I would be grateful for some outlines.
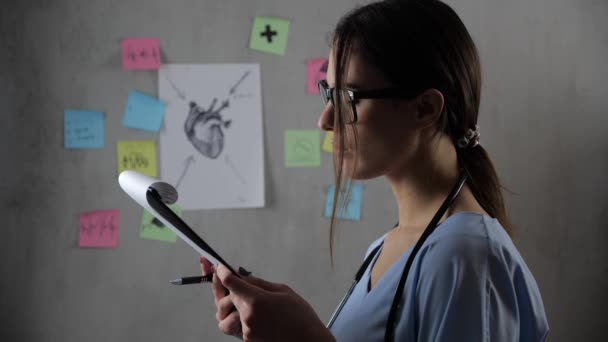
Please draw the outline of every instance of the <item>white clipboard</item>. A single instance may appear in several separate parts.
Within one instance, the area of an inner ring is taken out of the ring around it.
[[[119,176],[118,181],[121,187],[131,198],[175,233],[198,253],[206,258],[215,265],[222,264],[228,268],[235,276],[240,277],[229,264],[224,261],[209,245],[176,214],[166,205],[176,203],[178,196],[177,190],[171,185],[156,179],[131,170],[127,170],[122,172]]]

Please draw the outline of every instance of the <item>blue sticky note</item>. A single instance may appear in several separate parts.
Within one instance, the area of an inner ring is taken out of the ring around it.
[[[104,116],[102,112],[74,110],[64,110],[64,148],[83,149],[104,148]]]
[[[128,96],[127,103],[123,119],[123,124],[125,127],[157,132],[160,130],[164,114],[166,107],[165,103],[155,98],[136,91],[131,91]]]
[[[338,206],[336,212],[336,218],[355,221],[359,221],[361,217],[362,197],[363,185],[358,183],[353,183],[351,186],[351,191],[348,204],[347,204],[346,208],[339,204],[344,203],[339,199]],[[332,208],[333,204],[333,200],[335,189],[335,185],[330,185],[327,195],[325,209],[325,217],[331,217]]]

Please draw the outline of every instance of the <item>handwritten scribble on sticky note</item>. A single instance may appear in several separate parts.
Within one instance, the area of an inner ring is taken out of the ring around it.
[[[123,124],[125,127],[139,129],[156,132],[160,130],[164,114],[166,107],[165,103],[155,98],[136,91],[131,91],[128,96],[127,103],[123,119]]]
[[[351,186],[351,191],[346,208],[342,205],[345,194],[345,189],[341,189],[340,197],[336,211],[336,218],[341,219],[355,221],[359,221],[361,218],[362,196],[363,186],[358,183],[353,183]],[[331,185],[328,190],[326,199],[325,212],[325,217],[331,217],[335,187],[334,185]]]
[[[288,20],[284,19],[269,17],[255,17],[252,28],[250,39],[250,48],[256,50],[279,55],[284,55],[286,49],[290,23]]]
[[[318,58],[316,59],[309,59],[306,64],[307,74],[307,94],[319,94],[318,81],[326,79],[326,76],[328,64],[328,58]]]
[[[328,130],[325,135],[322,146],[322,150],[329,153],[333,153],[333,132],[329,131]]]
[[[158,38],[129,38],[121,40],[121,52],[123,69],[128,70],[159,70],[161,62],[160,47],[159,48],[160,43]]]
[[[104,148],[104,115],[100,112],[75,110],[64,110],[64,148],[84,149],[89,148]]]
[[[286,167],[311,167],[320,166],[320,134],[319,130],[285,130],[285,163]]]
[[[169,228],[165,226],[161,221],[157,219],[147,211],[144,208],[142,218],[139,230],[139,234],[140,238],[144,239],[161,241],[168,242],[173,242],[173,243],[177,241],[177,235]],[[179,216],[181,216],[182,208],[175,204],[169,205],[170,209]]]
[[[157,169],[156,146],[154,141],[149,141],[117,141],[117,154],[118,174],[125,170],[133,170],[151,177],[157,177]]]
[[[118,242],[119,212],[116,208],[109,210],[104,210],[81,213],[79,227],[79,247],[116,247]]]

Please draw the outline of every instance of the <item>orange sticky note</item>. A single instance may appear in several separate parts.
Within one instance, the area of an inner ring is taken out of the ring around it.
[[[114,248],[117,246],[118,236],[119,210],[115,209],[104,210],[81,213],[79,227],[79,247],[110,247]]]
[[[319,94],[319,90],[317,85],[318,81],[323,80],[326,78],[328,59],[326,58],[318,58],[314,59],[309,59],[306,64],[307,72],[307,94]]]
[[[121,41],[122,68],[126,70],[159,70],[161,62],[160,47],[159,48],[160,43],[158,38],[128,38]]]

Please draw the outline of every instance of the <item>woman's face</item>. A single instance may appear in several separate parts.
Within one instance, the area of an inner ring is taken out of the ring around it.
[[[362,180],[390,174],[398,168],[408,164],[413,161],[418,142],[415,126],[415,107],[413,101],[393,99],[360,99],[356,104],[357,122],[353,125],[346,125],[343,132],[345,136],[344,157],[343,167],[346,173],[354,179]],[[386,88],[390,86],[379,70],[367,64],[356,52],[351,55],[346,76],[347,88],[354,90],[369,90]],[[335,154],[339,149],[340,140],[334,129],[334,112],[332,103],[328,102],[321,114],[318,123],[319,128],[326,131],[334,131],[333,146]],[[327,83],[330,88],[335,88],[335,68],[332,49],[330,53],[327,75]],[[355,145],[353,130],[357,130],[357,148],[353,149]],[[356,170],[353,169],[356,154]],[[350,110],[350,105],[344,109]]]

